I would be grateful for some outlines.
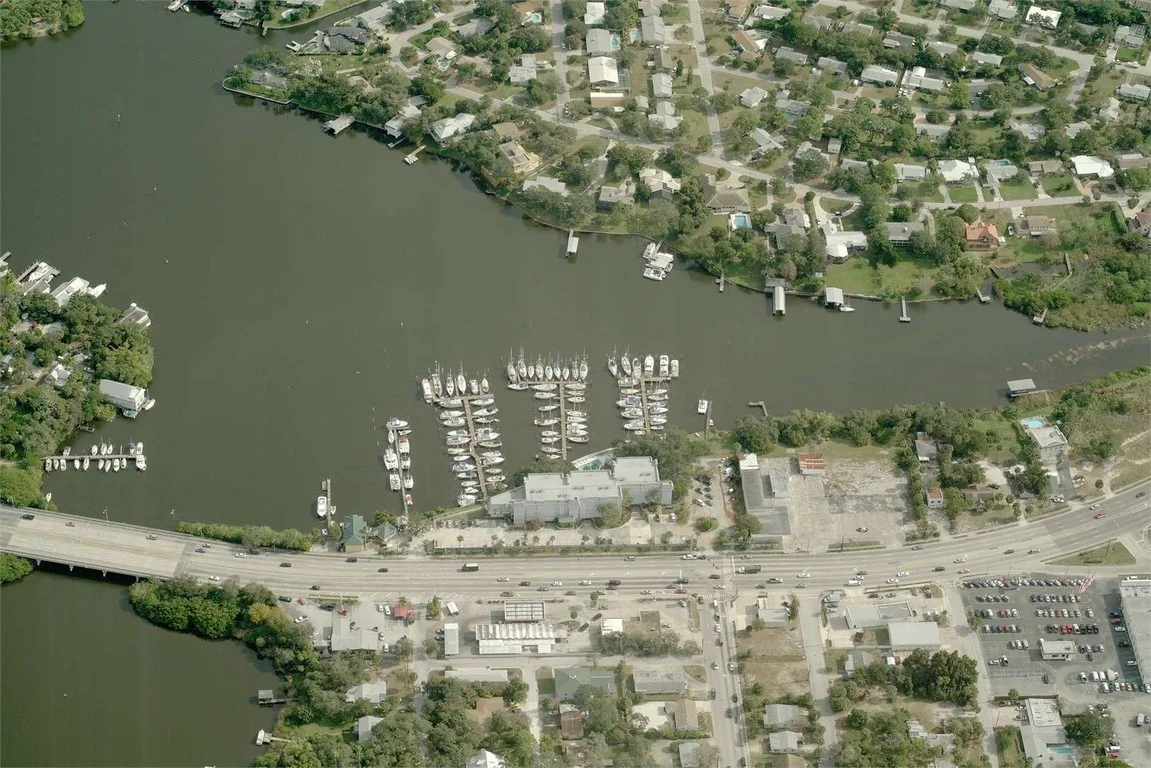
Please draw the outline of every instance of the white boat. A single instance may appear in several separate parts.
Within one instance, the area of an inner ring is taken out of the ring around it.
[[[645,278],[656,281],[663,281],[667,275],[664,271],[654,267],[648,267],[643,270],[642,276]]]
[[[103,471],[105,468],[105,463],[106,463],[104,459],[99,459],[98,464],[98,468],[97,466],[98,471]]]
[[[410,444],[407,436],[401,436],[398,441],[398,449],[401,454],[408,454],[410,451]]]
[[[558,438],[561,436],[559,431],[552,430],[545,430],[541,432],[541,436],[545,438],[552,437]]]
[[[387,428],[392,430],[396,430],[408,427],[408,422],[399,419],[395,417],[391,417],[386,424]]]
[[[144,451],[144,444],[142,441],[136,443],[136,455],[143,455]]]
[[[410,469],[411,465],[411,459],[410,455],[405,454],[400,457],[400,469],[405,470]]]
[[[434,399],[434,394],[429,379],[425,377],[426,378],[421,379],[420,384],[422,395],[425,401],[429,403]]]
[[[121,468],[121,459],[117,457],[113,459],[113,472],[119,472]]]
[[[541,447],[541,452],[547,455],[558,455],[562,453],[561,449],[554,446],[546,445]]]
[[[643,414],[643,410],[641,408],[636,407],[632,408],[626,408],[621,411],[621,417],[625,418],[625,419],[642,418]]]
[[[437,398],[441,397],[443,393],[443,389],[441,377],[437,366],[437,371],[431,375],[431,383],[434,394]]]
[[[520,376],[518,376],[515,365],[512,359],[510,357],[506,369],[506,374],[507,378],[510,383],[515,383],[519,380]]]
[[[391,472],[389,475],[389,485],[392,491],[399,491],[401,488],[401,484],[400,477],[398,472]]]
[[[668,420],[666,416],[656,415],[649,418],[650,424],[657,425],[662,424],[666,424]]]
[[[453,418],[451,419],[446,419],[442,421],[443,426],[450,427],[462,427],[466,425],[465,419],[461,418]]]
[[[491,441],[498,440],[501,434],[496,431],[484,428],[477,431],[476,437],[477,441]]]
[[[414,488],[414,477],[410,474],[405,474],[403,480],[403,488],[409,490]]]
[[[522,348],[516,365],[516,369],[519,379],[531,378],[531,373],[529,370],[529,366],[525,363],[523,350]]]
[[[553,411],[559,408],[558,404],[550,404],[546,405],[540,406],[536,409],[540,412],[548,412]]]
[[[398,457],[394,449],[390,446],[385,450],[384,457],[384,463],[387,470],[397,470],[399,465]]]
[[[535,380],[536,369],[534,364],[528,364],[526,368],[527,376],[525,377],[529,380]]]
[[[91,446],[90,455],[94,456],[97,455],[98,451],[98,446],[94,444],[94,445]]]
[[[462,480],[460,484],[463,489],[468,490],[475,489],[479,487],[479,482],[475,479],[470,478]]]
[[[460,446],[465,445],[470,442],[470,438],[466,436],[448,436],[445,441],[446,445],[451,446]]]
[[[503,463],[505,460],[502,456],[497,458],[493,458],[483,459],[482,463],[485,468],[491,466],[495,466]]]
[[[105,464],[104,467],[104,472],[108,472],[112,470],[112,460],[108,459]]]
[[[531,388],[536,391],[543,392],[555,391],[558,387],[558,384],[554,383],[540,383],[531,385]]]
[[[52,459],[46,458],[44,461],[44,471],[48,472],[52,471],[53,467],[53,463]]]
[[[454,472],[474,472],[477,468],[475,463],[469,462],[461,462],[453,465],[452,470]]]
[[[651,431],[662,431],[665,429],[665,425],[660,424],[657,424],[650,427]]]
[[[607,366],[610,374],[614,377],[618,376],[619,367],[616,358],[613,356],[608,358],[607,362]]]
[[[487,407],[474,411],[473,415],[478,417],[489,416],[493,416],[499,414],[499,409],[495,407]]]
[[[550,392],[534,392],[534,398],[540,400],[549,400],[557,398],[557,394]]]
[[[495,424],[501,422],[500,418],[496,417],[479,417],[475,419],[476,423],[483,425]]]
[[[573,416],[569,415],[567,418],[567,423],[584,423],[587,421],[587,417],[581,416]]]
[[[586,383],[580,382],[572,382],[566,385],[566,389],[571,392],[585,392],[587,387]]]
[[[82,463],[80,458],[75,458],[73,461],[73,467],[78,470],[81,468]]]
[[[587,429],[575,430],[573,429],[568,431],[567,435],[568,439],[575,437],[579,437],[586,436],[590,433]]]
[[[700,399],[697,404],[697,413],[701,415],[705,415],[707,413],[709,405],[708,401],[705,399]]]
[[[544,378],[548,381],[552,381],[554,374],[552,366],[550,365],[545,365],[543,370]]]
[[[569,365],[565,363],[563,367],[561,372],[563,381],[568,381],[571,377],[571,369]]]
[[[456,395],[455,379],[449,370],[444,380],[444,385],[446,393],[449,398]]]
[[[579,396],[572,397],[567,397],[567,403],[578,404],[586,402],[586,398]]]
[[[499,448],[503,446],[502,441],[496,440],[486,440],[484,441],[479,441],[477,444],[478,446],[486,448]]]
[[[659,378],[665,379],[669,377],[670,371],[670,360],[669,356],[665,354],[661,354],[659,358]]]
[[[447,433],[447,437],[466,437],[470,436],[466,429],[456,429]]]
[[[509,390],[518,391],[523,391],[529,389],[529,384],[521,382],[515,383],[509,383],[507,387]]]
[[[492,484],[502,483],[505,482],[506,478],[503,474],[496,474],[494,475],[490,475],[487,477],[487,481]]]
[[[579,375],[578,377],[580,381],[586,381],[588,374],[588,367],[587,363],[586,358],[579,360]]]
[[[321,495],[317,497],[316,508],[318,518],[326,518],[328,511],[328,501],[327,496]]]
[[[471,394],[476,395],[480,395],[480,386],[478,380],[474,379],[470,379],[468,383]]]
[[[617,406],[623,408],[637,407],[642,405],[643,402],[641,397],[636,396],[629,396],[617,401]]]
[[[486,451],[480,454],[485,458],[497,458],[502,457],[502,453],[498,451]]]
[[[459,472],[455,472],[455,476],[462,481],[467,481],[471,480],[476,477],[477,477],[477,473],[474,471],[463,471]]]
[[[648,398],[649,402],[663,402],[668,400],[669,396],[666,394],[660,394],[656,395],[650,395]]]
[[[648,409],[651,414],[664,414],[668,412],[668,408],[660,405],[654,405]]]
[[[534,421],[534,425],[539,426],[549,426],[554,425],[559,423],[559,419],[555,418],[535,418]]]
[[[142,455],[136,457],[136,466],[139,471],[145,471],[147,468],[146,457]]]
[[[653,356],[649,354],[650,355],[645,356],[643,363],[643,372],[645,377],[650,377],[654,374],[655,366],[655,360]]]
[[[485,407],[489,406],[494,405],[495,401],[493,396],[481,396],[473,401],[473,405],[479,407]]]
[[[466,394],[467,388],[467,381],[465,375],[461,371],[456,376],[456,389],[461,395]]]
[[[559,437],[542,437],[540,440],[541,443],[546,445],[553,444],[560,442],[561,438]]]
[[[440,416],[441,420],[445,420],[455,418],[464,418],[465,412],[461,410],[449,410],[440,411]]]
[[[450,455],[465,455],[469,453],[469,449],[465,447],[461,446],[453,446],[446,449],[447,453]]]
[[[490,383],[485,374],[480,381],[480,393],[486,394],[490,392]]]
[[[585,436],[572,436],[568,438],[568,442],[579,444],[585,444],[589,442],[589,438]]]
[[[589,415],[585,412],[576,410],[571,410],[567,412],[568,419],[582,417],[586,417]]]
[[[449,398],[440,401],[440,405],[442,408],[457,409],[463,407],[463,400],[459,398]]]
[[[457,506],[462,508],[476,503],[478,497],[473,494],[461,493],[456,497]]]
[[[396,432],[392,430],[387,430],[387,439],[389,444],[394,444],[396,439]]]
[[[84,457],[82,464],[82,469],[86,471],[90,468],[90,457]]]
[[[670,374],[671,378],[678,378],[680,374],[679,373],[679,359],[672,359],[670,362]]]

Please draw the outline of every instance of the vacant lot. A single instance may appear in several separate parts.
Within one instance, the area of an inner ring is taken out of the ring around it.
[[[804,654],[802,636],[798,626],[737,633],[736,643],[742,665],[743,685],[748,686],[757,681],[762,682],[766,689],[780,696],[787,694],[801,694],[807,692],[809,687],[809,674]]]
[[[1136,563],[1135,558],[1125,546],[1116,540],[1112,540],[1106,544],[1095,548],[1080,551],[1069,556],[1053,562],[1052,565],[1093,565],[1097,564],[1116,565],[1127,565]]]
[[[956,203],[976,203],[978,200],[978,195],[974,186],[962,186],[949,188],[949,195],[951,200]]]

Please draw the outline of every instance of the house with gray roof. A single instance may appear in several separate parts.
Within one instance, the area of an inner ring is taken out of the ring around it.
[[[1136,101],[1146,102],[1151,97],[1151,89],[1146,85],[1140,84],[1122,83],[1115,92],[1121,98]]]
[[[830,29],[834,23],[829,17],[808,13],[803,18],[804,23],[814,26],[818,29],[823,30]]]
[[[938,142],[949,134],[952,126],[948,124],[916,123],[913,126],[917,135],[923,136]]]
[[[851,21],[843,25],[843,32],[848,33],[860,34],[869,37],[873,36],[875,32],[875,27],[871,25],[859,22]]]
[[[836,74],[845,74],[848,65],[844,62],[835,58],[823,56],[819,58],[817,62],[817,66],[820,70],[832,72]]]
[[[567,188],[566,183],[554,177],[539,176],[532,179],[528,179],[523,182],[522,191],[526,192],[532,189],[538,188],[547,190],[565,197],[569,195]]]
[[[940,0],[940,6],[947,9],[965,11],[970,11],[974,9],[976,5],[975,0]]]
[[[589,29],[585,37],[585,52],[590,56],[601,56],[610,54],[613,50],[611,42],[612,33],[608,29],[596,28],[594,29]]]
[[[670,74],[659,73],[651,76],[652,93],[655,98],[671,98],[673,94],[673,78]]]
[[[1018,174],[1018,168],[1008,161],[1005,160],[989,161],[985,168],[986,177],[989,185],[994,186],[998,186],[1004,182],[1016,177]]]
[[[868,82],[883,86],[887,86],[894,85],[898,78],[898,73],[890,68],[877,65],[869,65],[862,70],[859,79],[864,82]]]
[[[377,724],[383,722],[383,718],[370,715],[366,715],[357,720],[355,729],[357,737],[357,741],[362,742],[370,740],[371,736],[372,730]]]
[[[1014,19],[1018,12],[1017,4],[1011,0],[991,0],[988,7],[988,14],[1002,20],[1010,20]]]
[[[785,150],[785,144],[782,139],[774,136],[762,128],[756,127],[749,134],[758,147],[752,153],[753,158],[762,156],[774,150]]]
[[[764,706],[763,725],[769,728],[781,728],[792,724],[801,722],[805,715],[805,710],[798,706],[785,704],[768,704]]]
[[[705,201],[705,205],[715,213],[726,214],[741,212],[750,212],[750,203],[747,191],[742,185],[736,186],[730,183],[718,182],[714,174],[707,174],[704,178],[703,189]]]
[[[682,189],[682,182],[667,171],[655,168],[646,168],[640,171],[639,177],[641,182],[647,186],[650,191],[650,199],[670,200]]]
[[[791,13],[791,8],[763,5],[759,5],[753,11],[745,25],[750,25],[757,21],[763,20],[768,21],[777,21],[783,19]]]
[[[785,46],[778,48],[774,55],[776,59],[788,61],[798,66],[806,66],[808,62],[808,56],[789,47]]]
[[[641,19],[640,25],[641,39],[645,44],[652,45],[663,45],[667,39],[665,26],[661,16],[646,16]]]
[[[593,686],[606,696],[615,696],[617,692],[614,671],[609,668],[568,667],[554,669],[554,689],[556,697],[563,701],[569,701],[575,697],[580,687],[585,686]]]
[[[915,46],[915,38],[905,34],[894,31],[889,31],[883,39],[883,45],[888,48],[897,49],[913,49]]]
[[[769,95],[767,91],[757,86],[753,86],[741,92],[739,96],[741,104],[745,107],[749,108],[753,108],[757,106]]]
[[[912,164],[895,163],[894,166],[897,176],[897,181],[913,181],[911,182],[923,181],[927,175],[927,170],[924,166]]]
[[[888,232],[888,241],[892,244],[898,246],[909,245],[911,233],[924,231],[924,224],[920,222],[885,222],[884,225]]]
[[[597,210],[610,211],[620,207],[632,205],[635,188],[631,179],[627,178],[618,185],[609,185],[605,184],[601,186],[597,198]]]
[[[941,56],[948,56],[958,51],[958,47],[955,44],[937,40],[928,42],[925,47]]]
[[[768,739],[770,752],[777,753],[798,752],[803,743],[803,738],[802,733],[791,731],[780,731],[769,734]]]
[[[666,132],[671,132],[676,130],[682,122],[683,118],[677,115],[674,104],[669,101],[661,101],[657,103],[654,111],[648,115],[649,121],[663,127]]]
[[[386,698],[387,690],[387,683],[381,682],[362,683],[347,690],[345,696],[345,703],[354,703],[360,700],[366,700],[375,705],[379,705]]]
[[[995,54],[978,51],[971,53],[970,59],[973,64],[998,67],[1002,65],[1002,56]]]

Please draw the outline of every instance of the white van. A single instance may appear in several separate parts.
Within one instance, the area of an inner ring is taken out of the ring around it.
[[[848,586],[858,586],[862,583],[858,578],[853,578],[848,580],[846,584]]]
[[[1136,726],[1143,726],[1147,721],[1146,715],[1142,713],[1138,713],[1136,720]]]
[[[1104,694],[1110,692],[1110,683],[1104,681],[1101,685],[1101,690]]]

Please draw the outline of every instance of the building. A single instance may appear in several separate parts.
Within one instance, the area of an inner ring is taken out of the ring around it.
[[[955,734],[946,733],[934,733],[927,730],[920,721],[911,718],[908,722],[908,734],[910,738],[925,742],[931,748],[946,754],[954,749]]]
[[[387,692],[387,683],[382,681],[374,683],[364,683],[348,689],[345,694],[345,703],[354,703],[360,700],[366,700],[375,705],[379,705],[385,699]]]
[[[532,179],[525,180],[522,185],[522,190],[525,192],[537,188],[546,190],[567,198],[569,194],[566,183],[554,177],[539,176]]]
[[[869,65],[863,69],[859,77],[862,82],[867,82],[883,86],[893,86],[898,79],[898,73],[890,68],[876,65]]]
[[[1117,157],[1119,170],[1127,170],[1133,168],[1144,168],[1151,167],[1151,156],[1146,156],[1137,152],[1123,153]]]
[[[939,626],[934,622],[928,621],[888,622],[889,643],[893,651],[921,648],[937,648],[940,644]]]
[[[51,298],[55,301],[60,308],[65,307],[75,295],[87,292],[90,284],[87,280],[79,277],[75,277],[59,286],[50,293]]]
[[[589,96],[592,109],[614,109],[618,107],[622,108],[629,96],[626,93],[614,91],[592,91]],[[637,105],[637,109],[642,104],[644,109],[646,109],[647,96],[637,95],[635,98]]]
[[[821,70],[831,72],[837,75],[845,74],[847,69],[847,63],[835,58],[826,57],[820,57],[817,61],[817,67]]]
[[[601,505],[624,506],[630,504],[645,504],[650,498],[663,505],[671,504],[672,482],[659,480],[657,460],[647,457],[623,457],[615,460],[612,470],[579,471],[567,475],[556,473],[540,473],[529,475],[522,486],[493,496],[489,504],[489,513],[492,517],[511,518],[517,526],[529,521],[554,522],[569,522],[600,517],[598,509]]]
[[[825,254],[831,263],[844,263],[852,254],[866,249],[867,245],[866,234],[861,231],[837,231],[824,229],[825,241]]]
[[[924,67],[916,66],[907,71],[902,84],[904,88],[918,90],[922,90],[937,93],[942,91],[946,84],[943,79],[932,77],[928,75],[927,71]]]
[[[997,250],[1002,243],[997,228],[994,224],[986,224],[978,221],[965,226],[965,238],[966,250],[987,252]]]
[[[613,52],[613,47],[612,34],[609,30],[596,28],[598,29],[589,29],[585,38],[585,52],[590,56],[602,56],[607,55]]]
[[[769,748],[770,752],[777,753],[798,752],[803,743],[803,738],[802,733],[791,731],[781,731],[768,734]]]
[[[788,16],[791,12],[791,8],[784,8],[766,5],[759,5],[753,11],[746,24],[748,26],[755,21],[778,21]]]
[[[1051,640],[1044,638],[1040,638],[1039,643],[1041,654],[1043,660],[1069,660],[1077,651],[1077,647],[1075,641],[1065,640]]]
[[[1025,19],[1025,23],[1054,30],[1057,27],[1062,14],[1060,11],[1046,9],[1033,5],[1029,7]]]
[[[945,57],[955,53],[958,51],[958,46],[952,43],[940,41],[929,41],[926,46],[928,49],[940,55]]]
[[[514,174],[521,175],[529,173],[537,169],[541,162],[539,157],[533,153],[527,151],[516,141],[509,141],[499,146],[500,154],[511,164]]]
[[[808,63],[808,56],[789,47],[784,46],[777,49],[774,55],[777,60],[781,60],[788,61],[797,66],[806,66]]]
[[[790,98],[790,91],[787,89],[782,89],[777,92],[775,102],[775,106],[787,114],[796,117],[802,117],[808,112],[809,106],[806,102]],[[810,142],[805,142],[797,151],[803,151],[811,148]]]
[[[445,671],[445,678],[456,679],[467,682],[478,682],[507,683],[509,679],[508,670],[504,669],[494,669],[490,667],[477,667],[473,668],[465,668],[449,669]]]
[[[1006,160],[991,161],[986,167],[986,174],[988,183],[992,186],[997,186],[1004,182],[1018,176],[1018,168]]]
[[[99,394],[130,418],[134,418],[148,401],[148,391],[142,388],[107,379],[101,379],[98,386]]]
[[[976,51],[971,54],[970,59],[973,64],[980,65],[998,67],[1002,65],[1002,58],[1000,55]]]
[[[71,377],[72,371],[63,362],[57,362],[45,377],[45,380],[58,387],[64,386]]]
[[[1046,768],[1071,768],[1076,765],[1074,746],[1069,743],[1062,724],[1057,701],[1053,699],[1040,699],[1033,698],[1025,700],[1026,720],[1019,728],[1025,755],[1033,765],[1040,765]]]
[[[651,695],[677,695],[686,693],[689,686],[687,678],[681,673],[668,671],[664,669],[634,669],[632,674],[635,692]]]
[[[125,324],[130,323],[139,325],[145,328],[150,327],[151,323],[150,316],[147,311],[133,302],[129,305],[115,322],[118,324]]]
[[[882,42],[885,47],[895,49],[914,49],[916,41],[914,37],[894,31],[888,31]]]
[[[914,448],[918,459],[920,463],[927,463],[935,460],[938,452],[938,448],[936,443],[926,432],[917,432],[914,441]]]
[[[431,131],[433,138],[441,144],[452,138],[466,133],[475,122],[475,116],[468,113],[461,113],[456,115],[438,120],[432,124]]]
[[[541,622],[545,620],[545,604],[541,601],[521,601],[514,602],[508,601],[503,604],[504,621],[509,623],[516,622]]]
[[[345,54],[357,51],[370,40],[370,33],[365,29],[349,26],[333,27],[323,32],[322,42],[325,48],[332,53]]]
[[[928,509],[942,509],[944,506],[944,494],[940,488],[929,488],[925,490],[926,505]]]
[[[1009,20],[1014,19],[1018,12],[1018,8],[1013,0],[991,0],[988,9],[990,15],[1002,20]]]
[[[753,108],[759,105],[765,99],[769,96],[768,92],[757,86],[743,90],[740,94],[740,101],[743,106],[749,108]]]
[[[554,645],[567,635],[552,624],[532,623],[517,623],[515,624],[482,624],[474,627],[479,653],[483,655],[516,655],[531,652],[542,654],[550,653]]]
[[[396,139],[401,137],[408,121],[417,118],[420,113],[419,109],[409,104],[405,104],[398,113],[389,120],[384,126],[385,132],[390,138]]]
[[[746,188],[718,182],[713,174],[707,174],[704,179],[703,189],[705,205],[715,213],[720,214],[728,214],[738,212],[750,212],[750,203]]]
[[[601,622],[601,636],[608,636],[618,634],[623,634],[624,630],[624,621],[620,618],[604,618]]]
[[[943,8],[964,11],[970,11],[974,9],[976,5],[975,0],[940,0],[940,6]]]
[[[843,613],[848,629],[856,629],[880,627],[886,625],[890,622],[910,621],[913,616],[911,607],[905,603],[883,603],[876,605],[870,604],[863,604],[849,605]]]
[[[355,728],[358,741],[362,742],[370,739],[372,730],[376,725],[384,720],[379,717],[367,715],[357,719]]]
[[[586,26],[595,26],[603,23],[605,17],[606,9],[604,2],[587,2],[583,19]]]
[[[875,659],[868,651],[854,650],[848,653],[844,659],[844,673],[849,676],[857,670],[871,665]]]
[[[1116,44],[1137,50],[1142,48],[1145,42],[1146,36],[1146,25],[1135,24],[1131,26],[1121,25],[1117,28],[1113,39]]]
[[[672,176],[669,172],[655,168],[645,168],[639,173],[640,182],[646,185],[650,192],[650,199],[671,200],[681,189],[681,181]]]
[[[1117,96],[1125,99],[1144,102],[1151,98],[1151,87],[1141,84],[1124,83],[1120,85],[1116,91]]]
[[[1040,417],[1027,417],[1020,422],[1038,449],[1041,461],[1045,464],[1052,465],[1057,464],[1066,457],[1068,444],[1067,440],[1058,426],[1049,424]]]
[[[652,45],[662,45],[666,43],[667,39],[666,31],[664,23],[661,17],[657,15],[645,16],[640,20],[640,35],[641,39],[645,44]]]
[[[605,56],[596,56],[589,59],[587,64],[589,81],[593,86],[612,85],[620,85],[617,63],[615,59]]]
[[[444,634],[443,638],[444,646],[444,654],[446,657],[457,656],[460,654],[460,632],[459,623],[452,622],[443,624]]]
[[[425,49],[433,56],[443,59],[448,60],[455,58],[458,54],[458,49],[454,43],[441,36],[434,36],[425,45]]]
[[[1057,225],[1055,219],[1045,216],[1034,215],[1021,218],[1020,230],[1034,237],[1057,235]]]
[[[926,167],[920,165],[899,163],[895,163],[894,168],[897,175],[897,180],[903,182],[909,181],[914,182],[923,181],[927,175],[927,171]]]
[[[1052,174],[1062,172],[1063,168],[1061,161],[1057,160],[1043,160],[1039,161],[1030,161],[1028,164],[1029,173],[1036,175]]]
[[[764,706],[763,725],[769,728],[785,728],[793,724],[800,724],[806,717],[806,711],[798,706],[786,704],[768,704]]]
[[[348,553],[359,553],[365,551],[369,540],[375,532],[366,522],[362,516],[353,514],[345,516],[342,528],[341,548]]]
[[[493,752],[483,749],[467,761],[466,768],[506,768],[506,764],[505,759]]]
[[[869,38],[873,36],[875,32],[875,27],[871,25],[854,21],[850,21],[843,24],[842,31],[848,34],[858,34]]]
[[[377,633],[368,628],[357,626],[354,630],[351,626],[351,620],[346,616],[333,612],[329,641],[329,649],[333,652],[360,650],[379,651],[379,643]]]
[[[938,142],[947,137],[951,129],[951,124],[936,124],[920,122],[913,125],[917,135],[924,136]]]
[[[750,0],[726,0],[725,4],[727,20],[736,23],[741,22],[748,12],[750,5]]]
[[[652,75],[651,79],[652,93],[654,98],[671,98],[673,94],[673,79],[671,75],[662,73]]]
[[[702,764],[700,754],[700,745],[698,741],[688,740],[680,741],[678,749],[680,768],[700,768]]]
[[[665,705],[665,711],[671,720],[675,730],[680,731],[697,730],[699,726],[697,705],[693,699],[683,698]]]
[[[630,206],[633,202],[634,184],[629,177],[617,185],[601,185],[597,197],[597,210],[610,211],[623,206]]]
[[[745,61],[753,62],[757,61],[762,51],[762,47],[759,42],[746,30],[740,29],[732,32],[732,37],[741,50],[741,59]]]
[[[561,737],[566,740],[579,739],[583,737],[584,733],[583,716],[582,712],[579,708],[563,702],[559,708]]]
[[[762,462],[756,454],[747,454],[739,460],[741,479],[745,510],[761,521],[761,532],[752,538],[762,540],[777,540],[791,532],[786,499],[782,503],[768,500],[772,498],[772,488],[767,484],[772,476],[770,459]]]
[[[1134,657],[1145,681],[1148,677],[1147,670],[1151,670],[1151,622],[1144,620],[1151,612],[1151,579],[1129,577],[1120,582],[1119,589],[1121,604],[1125,616],[1134,618],[1127,621],[1128,637]]]
[[[576,667],[556,668],[554,674],[554,688],[556,697],[563,701],[569,701],[574,698],[580,687],[585,686],[592,686],[598,689],[604,696],[617,696],[616,680],[613,670],[604,668]]]
[[[756,617],[768,624],[784,624],[789,620],[790,612],[788,608],[781,605],[772,605],[767,598],[760,597],[756,601]]]
[[[1128,219],[1127,223],[1130,230],[1145,235],[1151,235],[1151,209],[1148,209]]]
[[[843,305],[844,301],[844,297],[842,289],[835,287],[825,287],[824,292],[824,306],[831,308],[837,308]]]
[[[462,39],[472,37],[483,36],[494,27],[494,22],[485,17],[475,16],[467,22],[459,26],[456,30],[457,35]]]
[[[1056,85],[1056,81],[1040,69],[1030,62],[1020,64],[1018,67],[1023,76],[1024,82],[1040,91],[1048,90]]]

